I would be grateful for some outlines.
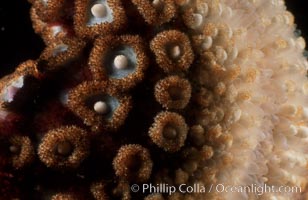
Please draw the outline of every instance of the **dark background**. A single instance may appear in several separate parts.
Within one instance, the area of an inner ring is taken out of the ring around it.
[[[0,3],[0,77],[8,73],[12,72],[19,63],[28,59],[36,59],[44,47],[42,40],[33,32],[31,22],[29,16],[29,12],[30,4],[25,0],[1,0]],[[287,8],[295,15],[295,19],[297,26],[298,24],[297,28],[301,30],[303,36],[307,39],[308,31],[308,3],[306,6],[304,0],[286,0]]]

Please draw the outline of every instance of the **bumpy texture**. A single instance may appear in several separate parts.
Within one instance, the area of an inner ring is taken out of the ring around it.
[[[0,80],[0,199],[50,199],[54,200],[113,199],[132,200],[219,199],[241,200],[247,199],[286,200],[308,199],[307,187],[308,175],[308,98],[307,61],[303,54],[305,43],[304,38],[294,35],[295,27],[292,14],[286,10],[283,0],[101,0],[96,1],[88,0],[28,0],[32,4],[31,15],[35,32],[43,38],[46,48],[38,59],[26,61],[17,67],[16,71]],[[146,194],[130,192],[130,186],[134,183],[164,183],[176,186],[182,184],[198,184],[208,188],[213,184],[222,184],[232,186],[242,186],[259,185],[301,187],[302,193],[266,193],[260,196],[246,192],[221,193],[214,190],[210,192],[181,194]]]

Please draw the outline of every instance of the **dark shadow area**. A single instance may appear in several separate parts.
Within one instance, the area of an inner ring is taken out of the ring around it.
[[[29,12],[30,4],[25,0],[7,0],[5,1],[0,1],[0,78],[4,75],[12,72],[18,64],[29,59],[36,59],[45,46],[39,36],[35,34],[33,30]]]
[[[295,24],[297,24],[297,26],[296,28],[300,30],[302,34],[302,35],[306,40],[307,42],[308,38],[308,5],[306,1],[300,0],[285,0],[286,5],[289,11],[291,11],[295,18]]]

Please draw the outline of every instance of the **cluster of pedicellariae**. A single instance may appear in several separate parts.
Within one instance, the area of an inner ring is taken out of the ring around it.
[[[293,16],[286,9],[283,0],[81,0],[29,0],[34,30],[44,40],[46,47],[37,60],[29,60],[19,65],[14,72],[0,80],[1,105],[0,110],[0,199],[41,199],[62,200],[95,199],[99,200],[116,199],[176,200],[207,199],[295,199],[306,198],[308,147],[308,82],[305,76],[308,64],[302,53],[305,46],[304,39],[293,34],[295,28]],[[216,191],[206,192],[164,194],[145,192],[133,193],[129,187],[134,183],[168,184],[173,186],[198,184],[207,188],[216,184],[233,185],[260,185],[300,187],[302,193],[275,193],[271,190],[260,196],[250,192],[225,193]]]

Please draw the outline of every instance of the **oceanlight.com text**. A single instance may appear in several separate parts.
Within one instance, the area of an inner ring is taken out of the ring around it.
[[[213,184],[206,186],[199,184],[195,184],[191,185],[183,184],[176,186],[171,185],[163,183],[159,184],[154,184],[148,183],[150,184],[139,184],[141,185],[135,184],[131,185],[131,191],[135,193],[139,192],[144,193],[157,193],[166,194],[170,195],[176,192],[183,193],[209,193],[213,192],[218,193],[253,193],[260,196],[266,193],[301,193],[302,189],[296,186],[285,186],[269,185],[265,184],[261,185],[253,184],[245,186],[240,186],[242,185],[235,186],[223,184]]]

